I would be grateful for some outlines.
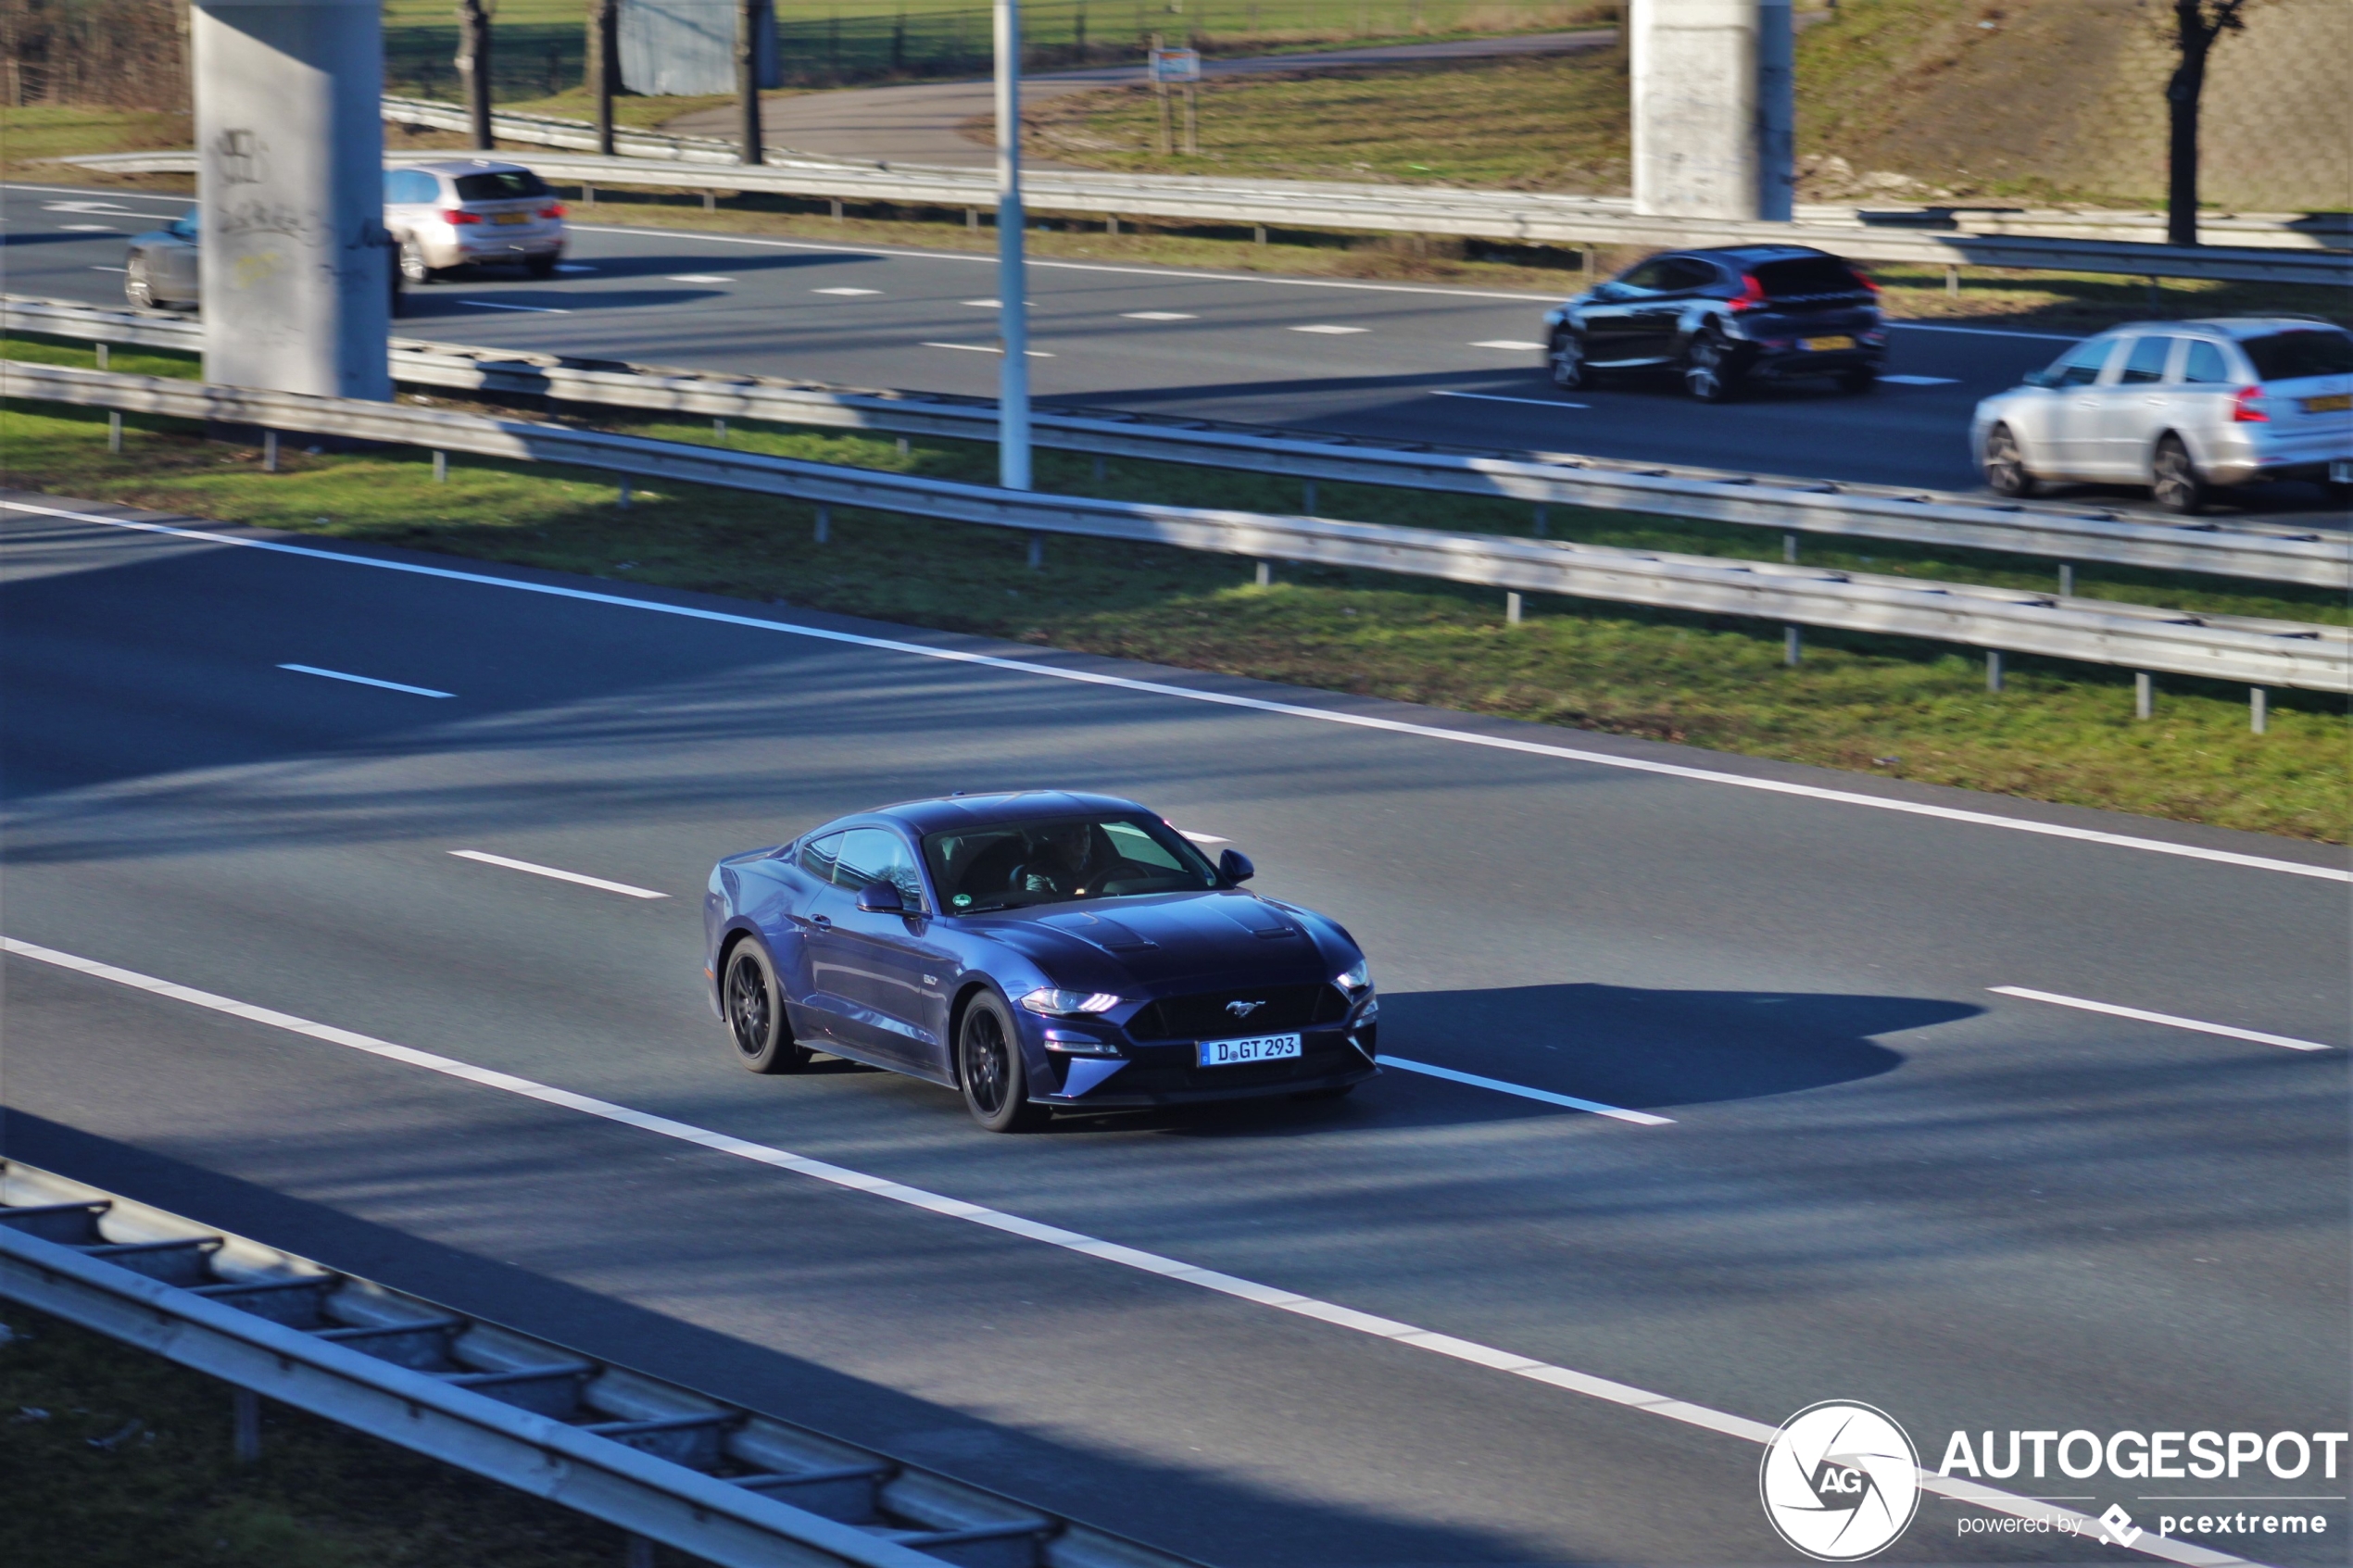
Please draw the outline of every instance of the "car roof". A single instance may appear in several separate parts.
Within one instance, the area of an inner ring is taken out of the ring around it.
[[[2339,324],[2313,317],[2254,317],[2250,318],[2212,318],[2180,320],[2154,320],[2125,322],[2103,331],[2098,336],[2108,336],[2120,333],[2154,332],[2178,334],[2185,331],[2201,329],[2213,333],[2242,340],[2300,330],[2345,332]]]
[[[432,172],[458,175],[485,172],[531,172],[525,165],[500,160],[474,159],[408,163],[404,167]]]
[[[917,834],[996,823],[1046,820],[1086,814],[1154,813],[1131,799],[1098,794],[1058,790],[1027,790],[960,795],[907,801],[881,807],[859,815],[894,821]]]
[[[1808,246],[1780,245],[1761,245],[1739,246],[1703,248],[1684,250],[1673,254],[1723,260],[1743,266],[1752,266],[1770,261],[1811,257],[1826,257],[1841,260],[1831,253]]]

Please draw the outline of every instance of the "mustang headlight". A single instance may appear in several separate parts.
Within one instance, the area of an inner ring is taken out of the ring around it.
[[[1336,976],[1334,983],[1354,997],[1372,986],[1368,960],[1360,958],[1358,961]]]
[[[1116,994],[1100,993],[1082,993],[1072,990],[1046,987],[1034,990],[1020,998],[1020,1005],[1033,1012],[1051,1017],[1063,1017],[1099,1014],[1119,1005],[1121,999]]]

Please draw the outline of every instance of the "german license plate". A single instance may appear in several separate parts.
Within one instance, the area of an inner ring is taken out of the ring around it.
[[[1302,1053],[1302,1035],[1295,1033],[1263,1036],[1198,1042],[1198,1066],[1211,1067],[1301,1057]]]
[[[2353,410],[2353,393],[2303,398],[2301,402],[2303,411],[2309,414],[2320,414]]]
[[[1808,338],[1801,340],[1805,350],[1818,352],[1845,350],[1855,347],[1855,340],[1847,334]]]
[[[493,223],[510,226],[526,224],[531,220],[529,213],[514,212],[494,214]]]

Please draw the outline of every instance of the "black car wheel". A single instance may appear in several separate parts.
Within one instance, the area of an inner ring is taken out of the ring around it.
[[[144,259],[133,259],[126,269],[125,295],[128,302],[134,307],[145,309],[156,308],[157,303],[151,280]]]
[[[1988,485],[1997,494],[2007,497],[2022,498],[2034,495],[2039,483],[2026,466],[2015,433],[2005,424],[1998,424],[1987,435],[1983,458],[1983,470]]]
[[[2208,496],[2208,487],[2179,436],[2169,433],[2159,441],[2152,464],[2152,494],[2157,505],[2169,511],[2184,515],[2194,514],[2201,509]]]
[[[399,270],[409,283],[422,286],[434,282],[437,275],[434,270],[428,266],[421,248],[412,239],[401,242],[399,252]]]
[[[1571,391],[1588,388],[1593,384],[1595,377],[1586,361],[1584,346],[1580,338],[1571,331],[1555,331],[1547,356],[1548,373],[1553,385],[1561,390]]]
[[[986,1130],[1001,1133],[1027,1132],[1044,1124],[1051,1115],[1047,1108],[1027,1103],[1026,1075],[1015,1030],[1003,1006],[993,995],[984,993],[973,998],[963,1016],[958,1036],[957,1071],[968,1110]]]
[[[1736,374],[1730,365],[1730,349],[1712,329],[1705,329],[1694,335],[1687,348],[1681,373],[1684,389],[1693,399],[1705,403],[1719,403],[1730,399],[1736,387]]]
[[[747,938],[731,950],[726,960],[722,998],[724,1016],[741,1064],[750,1072],[766,1074],[792,1072],[807,1064],[812,1053],[793,1041],[772,961],[758,942]]]

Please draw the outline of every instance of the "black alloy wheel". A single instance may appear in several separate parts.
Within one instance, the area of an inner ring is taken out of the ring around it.
[[[957,1060],[959,1079],[970,1114],[988,1131],[1001,1133],[1028,1132],[1046,1123],[1051,1114],[1047,1108],[1027,1103],[1026,1074],[1013,1025],[1002,1004],[992,994],[976,995],[965,1010],[959,1032]]]
[[[1713,404],[1728,401],[1733,395],[1737,378],[1730,362],[1731,350],[1711,326],[1695,333],[1687,348],[1681,373],[1684,391],[1696,401]]]
[[[747,938],[731,950],[726,960],[723,990],[723,1010],[741,1064],[749,1072],[765,1074],[790,1073],[807,1064],[812,1053],[792,1039],[772,961],[757,941]]]
[[[1595,379],[1594,373],[1587,364],[1584,345],[1576,332],[1565,329],[1555,331],[1547,357],[1548,373],[1553,386],[1563,391],[1573,391],[1592,387]]]
[[[401,241],[399,252],[399,270],[409,283],[421,286],[434,283],[437,275],[435,270],[427,265],[422,249],[413,239]]]
[[[2210,490],[2179,436],[2169,433],[2158,444],[2152,469],[2152,495],[2158,505],[2169,512],[2191,516],[2203,508]]]
[[[1998,495],[2013,498],[2026,498],[2036,495],[2040,483],[2026,466],[2015,434],[2007,424],[1997,424],[1987,435],[1983,458],[1983,471],[1989,487]]]

